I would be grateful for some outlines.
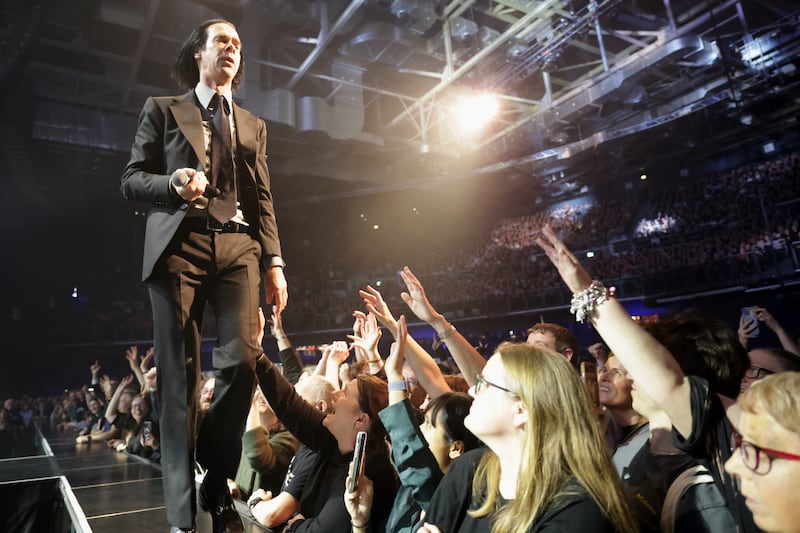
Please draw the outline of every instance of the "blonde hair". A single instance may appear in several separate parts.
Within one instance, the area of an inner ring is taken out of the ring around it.
[[[753,384],[736,400],[742,410],[754,414],[758,411],[767,413],[785,429],[800,435],[800,372],[781,372],[769,376]]]
[[[524,440],[515,499],[501,506],[499,500],[500,463],[496,454],[490,450],[483,456],[474,476],[471,517],[492,516],[492,533],[528,530],[535,520],[561,499],[575,493],[568,486],[573,479],[578,481],[618,531],[637,531],[638,527],[627,507],[621,484],[613,467],[609,450],[594,418],[583,383],[569,363],[559,354],[543,348],[522,344],[506,344],[496,350],[505,371],[507,387],[521,399],[528,413],[528,421],[524,429]]]

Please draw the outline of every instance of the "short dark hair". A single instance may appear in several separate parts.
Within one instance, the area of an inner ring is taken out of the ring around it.
[[[229,25],[235,28],[235,24],[223,19],[211,19],[202,23],[194,29],[181,46],[171,72],[172,77],[182,88],[191,89],[195,87],[199,81],[199,72],[194,54],[205,46],[208,36],[208,27],[220,23]],[[243,48],[240,52],[240,63],[239,68],[232,81],[232,91],[238,89],[243,81],[244,69],[244,53]]]
[[[427,411],[430,415],[430,423],[435,427],[441,424],[450,443],[459,440],[464,443],[464,452],[484,445],[481,440],[465,427],[464,420],[469,413],[473,398],[464,392],[448,392],[441,395],[432,400],[428,406]]]
[[[579,349],[578,341],[575,335],[566,328],[557,324],[543,322],[535,324],[528,329],[527,334],[536,333],[547,333],[552,334],[555,339],[555,350],[563,355],[566,349],[569,348],[573,351],[573,357],[577,358]]]
[[[749,364],[747,353],[739,341],[736,333],[724,322],[699,309],[688,309],[668,316],[658,322],[648,324],[644,327],[654,337],[672,354],[685,374],[699,376],[708,380],[711,391],[733,398],[738,396],[743,375]]]

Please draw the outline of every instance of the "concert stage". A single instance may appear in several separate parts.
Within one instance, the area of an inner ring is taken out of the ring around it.
[[[70,532],[121,533],[146,531],[154,533],[170,531],[166,518],[160,466],[144,460],[109,449],[103,441],[89,444],[75,444],[73,434],[59,434],[44,437],[40,434],[34,455],[0,460],[0,530],[9,533],[65,533]],[[256,524],[243,503],[235,502],[244,522],[245,533],[262,533],[270,531]],[[198,508],[197,529],[199,533],[211,532],[211,517]]]

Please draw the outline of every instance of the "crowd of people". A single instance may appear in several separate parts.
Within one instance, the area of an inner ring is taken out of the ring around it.
[[[352,312],[353,334],[322,347],[318,364],[305,368],[285,331],[281,314],[260,319],[260,340],[267,326],[279,352],[279,367],[263,355],[256,361],[256,378],[236,476],[227,482],[231,495],[248,504],[252,518],[271,530],[372,532],[541,531],[554,527],[566,531],[797,531],[796,497],[788,482],[800,472],[800,405],[800,352],[797,335],[790,335],[767,309],[758,306],[742,317],[737,331],[701,311],[685,311],[644,326],[633,322],[611,292],[594,280],[548,226],[538,239],[559,277],[576,296],[573,301],[577,319],[591,320],[604,342],[581,352],[572,331],[552,323],[533,324],[525,342],[507,342],[479,350],[433,307],[420,280],[407,267],[399,273],[405,290],[392,299],[370,286],[358,291],[359,309]],[[103,446],[157,463],[160,459],[158,413],[153,410],[158,381],[151,347],[143,355],[133,346],[124,354],[131,373],[117,380],[104,374],[99,361],[89,366],[86,386],[49,398],[7,400],[0,410],[0,441],[6,446],[8,435],[36,422],[75,437],[76,446]],[[404,311],[434,328],[438,345],[428,349],[408,334]],[[599,410],[593,407],[580,371],[582,361],[596,364]],[[198,385],[199,417],[209,410],[215,394],[213,375]],[[368,436],[363,471],[351,470],[356,437],[361,430]],[[747,350],[760,328],[772,329],[780,345]],[[386,333],[396,339],[388,353],[379,353],[380,339]]]
[[[797,210],[781,212],[783,193],[796,193],[797,156],[697,180],[671,198],[659,194],[648,207],[698,231],[631,240],[630,197],[561,205],[553,210],[506,219],[469,249],[456,242],[429,256],[420,278],[406,265],[400,246],[386,245],[353,252],[345,280],[309,264],[296,270],[298,313],[333,314],[335,324],[352,323],[352,333],[320,348],[317,364],[305,369],[283,326],[289,293],[266,163],[266,124],[232,99],[243,78],[242,41],[230,21],[211,19],[197,26],[181,45],[171,74],[187,93],[146,99],[120,186],[125,198],[153,203],[147,214],[142,275],[151,301],[154,347],[141,354],[134,345],[124,354],[130,370],[114,380],[97,360],[89,368],[87,384],[52,401],[6,401],[0,413],[0,440],[13,456],[37,422],[73,438],[76,446],[98,446],[160,464],[166,521],[174,533],[196,533],[200,509],[210,515],[213,533],[243,532],[242,507],[257,523],[282,532],[568,532],[609,533],[700,531],[798,533],[800,496],[791,486],[800,472],[800,347],[765,307],[744,307],[737,331],[702,310],[692,309],[640,323],[621,304],[615,289],[592,277],[570,248],[599,243],[604,250],[591,270],[613,280],[648,266],[654,272],[712,262],[739,237],[754,240],[747,253],[779,254],[796,240]],[[582,352],[569,328],[542,320],[528,328],[526,340],[474,345],[448,317],[452,304],[521,295],[545,288],[572,293],[569,311],[579,323],[590,322],[603,341]],[[757,200],[778,226],[760,230],[754,215],[739,221],[734,211]],[[202,375],[202,325],[216,329],[212,375]],[[406,316],[436,331],[430,348],[410,336]],[[747,349],[763,328],[772,330],[779,345]],[[278,346],[280,365],[265,354],[264,340],[267,327]],[[701,208],[689,208],[681,194],[704,199]],[[303,273],[309,274],[321,295],[302,285]],[[394,339],[390,349],[380,347],[384,331]],[[134,302],[124,311],[137,315],[146,307]],[[262,290],[270,312],[269,320],[259,306]],[[393,282],[370,285],[366,275]],[[626,241],[622,254],[612,245]],[[203,321],[208,307],[215,319]]]

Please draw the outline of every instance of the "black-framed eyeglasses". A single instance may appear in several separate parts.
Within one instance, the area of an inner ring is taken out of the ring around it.
[[[515,392],[509,389],[486,380],[482,374],[477,374],[476,376],[475,393],[476,395],[489,387],[494,387],[515,396],[518,396]]]
[[[746,369],[745,373],[745,377],[752,379],[760,379],[768,376],[774,374],[773,371],[756,366],[751,366]]]
[[[786,452],[758,446],[750,442],[743,439],[740,434],[734,432],[734,439],[736,447],[740,452],[743,464],[750,470],[756,474],[763,475],[769,473],[773,460],[777,458],[795,461],[800,461],[800,455],[793,454]]]

